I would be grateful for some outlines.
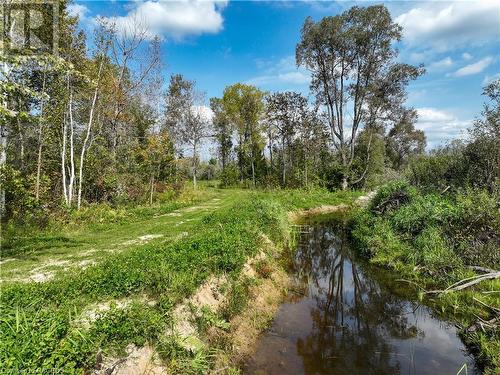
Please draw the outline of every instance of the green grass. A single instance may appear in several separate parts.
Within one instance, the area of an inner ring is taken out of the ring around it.
[[[384,186],[380,189],[369,207],[355,214],[352,220],[352,237],[361,253],[372,263],[395,270],[412,286],[418,286],[415,291],[422,298],[426,296],[426,302],[435,307],[437,312],[446,319],[454,320],[463,328],[462,336],[476,354],[479,363],[487,367],[489,372],[500,368],[500,333],[492,329],[479,330],[471,335],[465,330],[480,318],[487,320],[492,319],[492,311],[476,301],[479,300],[492,307],[500,308],[500,280],[484,281],[473,288],[460,291],[436,295],[424,295],[424,291],[445,289],[452,284],[475,274],[468,266],[474,265],[498,269],[500,264],[499,248],[493,243],[499,232],[500,216],[495,197],[483,192],[471,191],[449,196],[444,196],[437,194],[421,194],[414,188],[403,182],[396,182]],[[398,204],[392,205],[388,203],[398,200]]]
[[[284,191],[274,193],[233,190],[214,190],[204,204],[206,209],[183,208],[178,211],[180,216],[148,217],[152,210],[146,215],[126,221],[74,232],[66,231],[62,236],[75,246],[65,248],[58,239],[55,246],[32,250],[37,257],[33,260],[21,258],[26,264],[26,270],[44,259],[58,255],[75,256],[91,246],[104,248],[102,254],[93,253],[98,259],[97,263],[86,268],[71,267],[56,274],[54,278],[43,283],[25,282],[7,282],[2,284],[0,328],[0,368],[12,371],[57,368],[66,373],[80,373],[93,367],[97,350],[102,349],[108,354],[121,354],[129,342],[140,346],[146,343],[154,346],[171,367],[181,372],[187,371],[180,359],[188,357],[191,368],[198,368],[202,373],[209,364],[207,357],[186,353],[165,333],[172,324],[172,308],[190,294],[211,274],[238,275],[247,257],[254,255],[261,244],[260,233],[265,234],[277,244],[284,244],[290,229],[286,216],[288,210],[350,201],[356,194],[344,194],[340,196],[323,191],[314,191],[305,199],[300,199],[308,193]],[[123,242],[140,234],[157,233],[172,235],[187,228],[190,234],[175,241],[159,239],[147,243],[124,246]],[[229,294],[231,298],[225,313],[229,316],[238,312],[246,302],[244,285],[234,283]],[[115,307],[99,313],[96,320],[85,326],[76,322],[88,308],[109,301],[116,301]],[[174,225],[188,218],[194,219],[180,229]],[[117,242],[121,251],[109,252],[107,248]],[[131,301],[125,306],[117,306],[124,300]],[[36,243],[44,243],[40,238],[47,234],[40,234]],[[207,203],[215,199],[217,204],[212,206]],[[144,300],[155,301],[151,306]]]
[[[203,215],[231,202],[239,193],[215,190],[201,192],[175,201],[157,205],[133,208],[128,211],[124,208],[92,207],[74,213],[63,223],[56,223],[44,231],[36,231],[30,228],[10,230],[5,233],[2,243],[2,266],[1,279],[22,281],[38,275],[51,275],[55,272],[74,267],[79,267],[90,262],[98,262],[116,253],[141,246],[147,242],[171,242],[191,231],[201,219]]]

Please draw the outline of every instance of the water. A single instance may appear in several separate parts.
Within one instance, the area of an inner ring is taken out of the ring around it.
[[[248,374],[396,374],[457,374],[466,363],[468,374],[477,374],[473,360],[458,337],[455,327],[432,316],[429,309],[412,300],[410,294],[394,290],[404,285],[384,276],[384,272],[372,268],[355,259],[342,230],[331,225],[305,226],[291,269],[297,280],[297,286],[280,308],[269,330],[260,338],[255,354],[247,361],[244,371]]]

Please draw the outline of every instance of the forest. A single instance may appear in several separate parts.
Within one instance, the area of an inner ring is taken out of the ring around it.
[[[243,81],[227,86],[219,96],[209,98],[193,77],[167,71],[161,37],[152,37],[139,20],[123,34],[109,19],[99,19],[91,36],[80,28],[78,18],[69,14],[69,0],[59,0],[58,54],[23,52],[1,55],[0,104],[1,313],[0,366],[9,373],[56,369],[64,373],[116,374],[131,355],[130,347],[166,373],[240,373],[258,335],[269,327],[286,290],[292,289],[284,260],[295,244],[299,216],[306,217],[319,207],[342,218],[355,253],[370,265],[398,276],[395,283],[411,291],[412,298],[430,308],[434,315],[458,326],[458,334],[474,358],[478,373],[495,374],[500,368],[500,151],[500,78],[484,84],[483,103],[464,137],[430,149],[424,132],[417,128],[418,112],[407,104],[408,86],[426,74],[426,66],[403,63],[395,44],[403,38],[403,30],[384,5],[354,6],[337,15],[304,20],[294,53],[296,66],[308,70],[311,78],[308,96],[294,91],[268,91]],[[197,297],[206,284],[217,285],[224,297],[208,303]],[[183,308],[194,316],[191,323],[182,322]]]

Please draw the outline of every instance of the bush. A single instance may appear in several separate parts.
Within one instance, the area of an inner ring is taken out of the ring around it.
[[[228,187],[237,186],[239,183],[239,172],[236,166],[232,165],[230,165],[225,168],[220,174],[220,186],[224,188],[224,187]]]
[[[396,209],[412,201],[417,194],[416,189],[410,185],[406,180],[397,180],[384,185],[380,187],[377,193],[371,202],[370,207],[370,211],[382,214]]]

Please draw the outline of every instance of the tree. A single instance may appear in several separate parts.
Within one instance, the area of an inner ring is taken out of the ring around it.
[[[342,188],[345,189],[359,178],[350,175],[355,153],[356,138],[360,129],[381,116],[369,100],[374,95],[378,82],[386,81],[391,71],[397,71],[401,76],[399,81],[402,88],[408,81],[407,76],[418,69],[394,69],[399,65],[394,63],[397,52],[392,43],[401,39],[401,27],[392,21],[389,11],[381,5],[367,7],[353,7],[340,15],[324,18],[316,24],[310,17],[306,19],[301,32],[301,39],[296,48],[296,59],[297,65],[306,67],[312,74],[311,89],[316,96],[317,103],[325,110],[325,117],[331,133],[331,139],[343,169]]]
[[[266,117],[268,121],[268,126],[273,127],[277,129],[277,135],[280,139],[281,145],[282,173],[282,185],[286,187],[286,172],[292,159],[291,151],[294,138],[302,125],[309,121],[308,104],[307,98],[298,93],[292,92],[284,92],[282,93],[275,93],[267,97],[266,102]]]
[[[176,141],[179,147],[187,145],[191,148],[192,156],[193,186],[197,188],[197,178],[198,154],[199,148],[203,139],[209,137],[209,120],[208,115],[204,106],[204,94],[196,90],[194,81],[185,80],[182,75],[172,75],[167,95],[166,128]]]
[[[145,141],[138,149],[137,153],[139,160],[139,164],[144,167],[143,171],[149,183],[149,204],[152,206],[156,183],[160,178],[169,168],[173,161],[173,149],[171,141],[166,131],[159,134],[154,134],[147,135]]]
[[[222,172],[225,173],[230,157],[232,146],[233,145],[232,138],[233,130],[224,106],[223,100],[219,98],[210,98],[210,107],[214,115],[212,120],[215,139],[218,145],[218,153],[221,160]]]
[[[416,122],[417,116],[416,111],[412,110],[404,110],[400,119],[389,132],[386,141],[387,154],[391,163],[393,168],[399,171],[407,164],[410,157],[414,155],[422,154],[425,150],[426,144],[426,138],[423,131],[415,129],[414,123]]]
[[[264,107],[263,100],[265,93],[261,91],[254,86],[239,83],[225,88],[222,100],[225,109],[230,121],[236,130],[239,142],[237,150],[238,154],[238,162],[240,170],[240,177],[242,181],[246,176],[245,168],[248,159],[249,161],[253,186],[256,186],[256,162],[262,158],[264,141],[262,136],[262,132],[260,120]]]
[[[469,129],[470,141],[465,148],[464,153],[466,158],[469,171],[469,178],[473,185],[486,188],[491,192],[494,190],[500,176],[500,79],[496,79],[485,86],[483,93],[489,99],[489,103],[485,103],[483,108],[482,117],[475,120],[471,129]]]

